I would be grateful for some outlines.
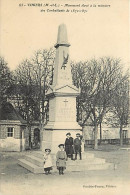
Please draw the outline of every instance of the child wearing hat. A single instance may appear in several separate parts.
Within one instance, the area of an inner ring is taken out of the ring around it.
[[[73,152],[74,154],[73,145],[73,138],[72,138],[70,133],[67,133],[66,135],[67,137],[65,141],[65,149],[67,157],[71,157],[71,160],[73,160]]]
[[[45,149],[45,154],[43,155],[44,163],[44,170],[46,175],[51,174],[50,172],[52,169],[52,161],[50,153],[52,151],[49,149]]]
[[[66,162],[67,158],[66,153],[64,150],[64,144],[61,144],[58,146],[60,150],[57,152],[56,157],[56,162],[57,168],[59,171],[59,175],[63,175],[64,173],[63,172],[65,168],[66,170]]]
[[[82,160],[81,151],[81,144],[82,144],[81,140],[81,136],[78,132],[76,135],[76,139],[75,137],[74,142],[75,156],[75,160],[77,160],[77,154],[79,154],[80,160]]]

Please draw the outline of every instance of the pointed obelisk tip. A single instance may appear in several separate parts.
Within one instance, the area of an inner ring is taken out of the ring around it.
[[[57,44],[54,46],[56,47],[63,44],[70,46],[69,42],[68,44],[67,30],[66,25],[64,24],[60,24],[58,30]]]

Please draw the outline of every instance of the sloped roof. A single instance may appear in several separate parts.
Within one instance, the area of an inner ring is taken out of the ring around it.
[[[7,102],[5,103],[3,103],[0,108],[0,120],[9,120],[13,121],[11,120],[15,121],[19,121],[23,124],[27,123],[26,122],[15,109],[12,105],[11,103]]]

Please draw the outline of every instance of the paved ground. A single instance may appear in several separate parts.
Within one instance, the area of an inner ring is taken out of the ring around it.
[[[104,195],[130,195],[130,189],[128,192],[128,186],[130,183],[130,151],[119,150],[119,146],[105,145],[104,146],[100,146],[98,151],[94,151],[93,149],[87,149],[86,148],[87,152],[94,153],[96,157],[105,158],[107,162],[112,162],[118,168],[114,170],[96,171],[88,171],[84,173],[74,172],[68,173],[66,172],[64,176],[58,176],[58,172],[54,174],[46,176],[45,174],[38,174],[36,175],[23,168],[17,164],[17,160],[23,156],[27,153],[30,153],[30,151],[20,153],[16,152],[8,153],[10,152],[2,152],[0,155],[0,191],[2,195],[50,195],[85,195],[95,195],[99,194]]]

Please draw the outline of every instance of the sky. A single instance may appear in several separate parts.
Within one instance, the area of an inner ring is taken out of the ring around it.
[[[18,3],[25,3],[24,0],[19,1],[17,0],[1,0],[1,9],[0,16],[1,20],[0,31],[0,52],[7,62],[11,70],[16,69],[19,64],[26,58],[31,58],[34,52],[40,49],[50,48],[54,46],[57,40],[58,27],[61,23],[65,23],[67,27],[68,37],[69,43],[71,44],[70,49],[70,56],[71,60],[78,61],[84,61],[94,57],[98,58],[104,56],[109,56],[117,58],[121,58],[123,63],[125,67],[128,67],[130,61],[129,58],[129,37],[128,4],[129,0],[86,0],[82,1],[76,0],[74,1],[70,0],[65,2],[72,4],[81,4],[83,3],[89,5],[87,13],[48,13],[40,12],[41,8],[37,7],[20,7]],[[39,3],[50,2],[44,0],[26,0],[26,3]],[[110,7],[106,7],[102,8],[94,7],[91,8],[89,7],[94,4],[112,5]],[[58,3],[63,1],[58,0]]]

